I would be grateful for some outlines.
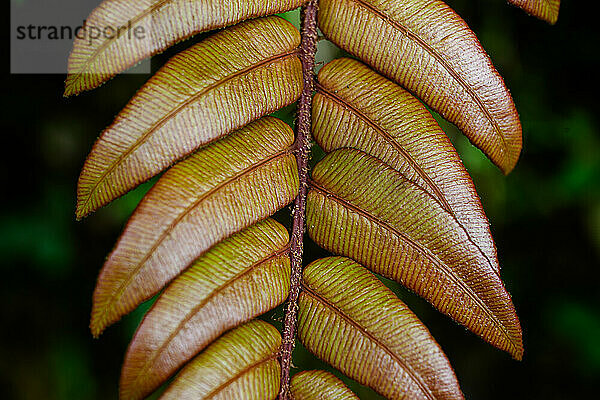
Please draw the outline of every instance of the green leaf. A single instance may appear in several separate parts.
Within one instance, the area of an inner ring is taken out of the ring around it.
[[[100,274],[94,295],[91,326],[92,333],[96,336],[107,326],[135,308],[140,302],[152,296],[206,250],[232,234],[265,218],[292,201],[298,193],[299,182],[295,158],[290,149],[294,139],[292,130],[283,122],[271,117],[266,117],[241,129],[235,133],[199,151],[167,171],[144,198],[131,218],[115,249],[109,256]]]
[[[304,291],[300,295],[298,326],[300,339],[309,350],[347,375],[390,399],[418,398],[423,399],[463,399],[462,394],[453,371],[443,352],[425,327],[403,302],[399,299],[374,276],[362,266],[351,260],[343,257],[332,257],[315,261],[305,268],[303,276]]]
[[[269,219],[254,225],[216,245],[200,257],[181,275],[171,283],[146,316],[135,334],[126,355],[121,378],[121,399],[141,399],[153,391],[188,360],[225,331],[243,322],[258,316],[282,303],[288,297],[290,282],[289,235],[283,225]]]
[[[495,248],[487,219],[472,181],[450,141],[432,116],[419,101],[399,86],[376,73],[362,63],[351,59],[344,58],[332,61],[320,70],[318,77],[319,83],[313,102],[313,135],[318,144],[327,152],[346,147],[359,149],[381,160],[404,175],[409,180],[435,198],[445,210],[453,214],[472,240],[484,253],[496,271],[500,269]]]
[[[558,19],[560,4],[560,0],[508,0],[508,2],[523,9],[527,13],[532,15],[551,24],[555,24]]]
[[[212,344],[202,353],[189,363],[177,376],[174,381],[161,398],[163,400],[178,399],[261,399],[268,400],[276,398],[280,385],[280,366],[277,358],[281,342],[281,337],[278,331],[268,323],[256,319],[227,333]]]
[[[296,49],[300,42],[299,33],[293,25],[279,17],[270,17],[246,22],[218,33],[174,57],[137,93],[95,144],[83,167],[78,186],[77,217],[82,217],[102,206],[158,173],[176,161],[200,147],[258,118],[293,102],[299,97],[302,87],[301,64],[297,56]]]
[[[75,40],[68,64],[68,74],[65,84],[65,96],[74,95],[97,87],[115,75],[134,65],[145,58],[163,51],[178,42],[198,33],[224,27],[251,18],[273,14],[293,9],[301,5],[302,0],[244,0],[212,1],[190,0],[106,0],[87,17],[84,27]],[[109,35],[104,33],[108,29]]]
[[[442,312],[447,314],[495,346],[510,353],[514,358],[521,359],[523,351],[520,325],[511,300],[498,275],[480,249],[471,241],[466,232],[451,214],[444,210],[438,201],[383,162],[363,152],[352,149],[341,149],[330,153],[314,169],[307,204],[307,224],[310,237],[319,245],[332,252],[350,257],[376,272],[401,283],[426,299]]]
[[[510,93],[474,34],[460,17],[443,2],[434,0],[321,0],[319,4],[319,26],[328,39],[417,95],[427,104],[461,129],[474,145],[478,147],[505,173],[511,172],[521,152],[521,126]]]
[[[359,400],[359,398],[340,380],[332,374],[325,371],[314,370],[312,371],[303,371],[296,374],[291,381],[291,390],[294,400]]]

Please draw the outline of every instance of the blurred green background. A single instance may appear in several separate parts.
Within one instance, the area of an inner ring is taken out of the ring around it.
[[[500,0],[448,0],[477,34],[510,88],[523,122],[524,148],[517,169],[505,178],[449,124],[443,124],[473,177],[492,226],[506,285],[511,293],[523,327],[526,350],[523,362],[516,362],[457,325],[408,292],[391,284],[425,323],[446,352],[468,399],[565,399],[597,396],[600,379],[600,136],[598,132],[598,80],[600,39],[596,16],[580,2],[564,1],[558,23],[553,27],[528,16]],[[96,137],[149,76],[122,75],[99,89],[72,99],[62,99],[63,76],[8,75],[8,59],[3,64],[2,84],[3,166],[1,171],[2,205],[0,212],[0,323],[0,397],[4,399],[116,399],[120,365],[129,339],[143,311],[139,310],[111,328],[98,340],[92,339],[87,327],[96,275],[128,217],[148,185],[79,223],[74,220],[75,191],[78,173]],[[318,364],[300,346],[295,353],[295,365],[313,367]],[[155,71],[176,50],[172,50],[153,61]],[[309,258],[317,257],[317,250],[308,245]],[[361,387],[352,387],[366,397],[372,394]]]

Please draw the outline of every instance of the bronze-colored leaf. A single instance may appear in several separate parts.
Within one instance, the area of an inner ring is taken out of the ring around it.
[[[431,107],[460,128],[471,141],[478,147],[505,173],[511,172],[521,152],[521,127],[518,115],[509,92],[474,34],[462,19],[441,0],[321,0],[319,4],[319,26],[327,38],[345,50],[354,55],[417,95]]]
[[[261,399],[268,400],[275,399],[278,393],[280,385],[280,366],[277,358],[282,339],[277,329],[265,322],[258,320],[254,320],[227,333],[212,344],[203,352],[188,364],[177,376],[171,385],[162,396],[160,400],[209,399],[220,399],[224,400],[237,399]]]
[[[290,23],[279,17],[269,17],[246,22],[218,33],[176,56],[151,78],[103,133],[85,162],[78,186],[77,217],[82,217],[102,206],[158,173],[179,159],[200,147],[260,117],[293,102],[299,97],[302,87],[301,64],[296,53],[300,38],[298,31]]]
[[[181,275],[171,283],[145,317],[132,340],[124,362],[121,379],[121,399],[142,399],[154,390],[186,362],[225,331],[243,322],[258,316],[282,303],[288,297],[290,282],[289,236],[283,225],[269,219],[254,225],[216,245],[200,257]],[[234,364],[236,360],[231,358],[230,363]]]
[[[293,9],[301,5],[304,0],[230,0],[226,2],[221,0],[210,1],[194,0],[106,0],[91,13],[86,20],[83,28],[75,40],[68,64],[68,74],[65,84],[65,96],[73,95],[97,87],[118,73],[134,65],[145,58],[161,52],[174,44],[195,34],[237,23],[246,19],[273,14]]]
[[[304,289],[300,295],[298,327],[300,339],[309,350],[347,375],[390,399],[463,399],[462,394],[453,371],[445,355],[426,328],[401,300],[366,269],[352,260],[342,257],[331,257],[318,260],[306,267],[303,276]]]
[[[310,236],[317,244],[334,253],[349,256],[374,271],[403,284],[425,298],[442,312],[447,314],[490,343],[520,359],[523,351],[520,325],[511,300],[498,275],[482,252],[470,239],[464,230],[452,215],[443,209],[438,201],[383,162],[363,152],[352,149],[341,149],[330,153],[315,167],[307,202],[307,225]]]
[[[298,192],[299,183],[295,157],[289,150],[294,139],[293,132],[284,122],[271,117],[266,117],[243,128],[229,136],[197,152],[165,173],[142,201],[131,218],[116,247],[109,256],[100,274],[94,295],[91,326],[92,333],[97,336],[107,326],[135,308],[139,303],[155,294],[201,254],[220,241],[234,233],[267,217],[293,200]]]
[[[555,24],[558,19],[560,4],[560,0],[508,0],[508,2],[523,9],[526,12],[534,16],[551,24]]]
[[[319,83],[313,102],[313,134],[316,141],[326,152],[345,147],[355,148],[373,155],[400,172],[408,179],[435,198],[445,210],[451,212],[473,241],[484,253],[495,270],[499,271],[496,251],[486,217],[472,181],[450,141],[429,112],[419,101],[402,88],[373,71],[363,64],[355,60],[345,58],[332,61],[320,70],[318,77]]]
[[[303,371],[296,374],[291,380],[291,390],[294,400],[360,400],[344,383],[331,373],[325,371],[315,370],[310,371]]]

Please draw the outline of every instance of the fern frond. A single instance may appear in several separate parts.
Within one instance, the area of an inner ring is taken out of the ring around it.
[[[521,360],[524,351],[520,325],[513,303],[500,277],[500,268],[488,221],[472,181],[456,151],[423,102],[462,130],[505,174],[513,169],[521,151],[521,125],[510,93],[473,32],[453,10],[440,0],[106,0],[88,17],[84,33],[98,26],[126,26],[117,35],[96,40],[76,39],[70,59],[65,96],[94,88],[135,63],[199,32],[225,28],[174,56],[146,83],[97,140],[84,166],[78,183],[76,216],[81,218],[166,170],[136,209],[100,273],[94,295],[90,328],[94,336],[148,299],[163,291],[136,331],[126,355],[121,376],[120,395],[123,400],[141,400],[176,374],[163,399],[193,398],[328,399],[357,399],[356,395],[335,376],[325,371],[301,371],[290,380],[291,355],[297,334],[308,349],[341,372],[389,398],[463,399],[457,379],[445,354],[419,319],[372,272],[396,280],[491,344]],[[316,78],[313,74],[317,33],[317,22],[326,38],[360,60],[342,58],[325,64]],[[508,0],[543,19],[555,22],[560,0]],[[339,256],[318,259],[302,271],[305,222],[309,237],[319,246]],[[282,337],[274,327],[255,318],[283,303],[289,298]],[[298,101],[297,138],[287,123],[268,115]],[[290,23],[273,14],[303,6],[303,35]],[[294,201],[291,241],[287,228],[269,217]],[[310,131],[326,155],[309,174]],[[131,40],[131,34],[142,28],[149,36],[144,40]]]

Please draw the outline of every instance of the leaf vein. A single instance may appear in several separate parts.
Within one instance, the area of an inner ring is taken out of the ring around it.
[[[502,131],[496,120],[485,106],[483,102],[477,94],[445,60],[435,49],[417,35],[411,31],[405,26],[389,17],[384,13],[373,6],[367,3],[363,0],[349,0],[355,2],[366,9],[374,13],[385,22],[401,32],[407,37],[418,44],[422,48],[435,58],[442,66],[465,90],[469,95],[477,104],[497,132],[503,144],[503,150],[507,148],[506,141]]]
[[[117,290],[111,294],[109,298],[105,303],[104,310],[102,314],[104,317],[114,306],[114,300],[120,297],[139,270],[143,267],[146,262],[154,253],[165,239],[170,236],[171,232],[177,224],[202,202],[208,198],[219,190],[242,177],[251,173],[260,167],[289,154],[291,150],[287,149],[242,170],[237,174],[220,183],[202,195],[183,210],[177,217],[165,230],[144,256],[141,261],[137,263],[135,267],[125,280],[121,282]]]
[[[340,316],[348,323],[356,329],[361,332],[370,340],[380,347],[405,370],[406,370],[413,380],[426,395],[430,400],[435,400],[435,396],[423,381],[421,377],[412,367],[399,357],[383,343],[377,338],[351,318],[342,310],[315,291],[307,284],[304,281],[302,285],[304,292],[331,309]]]
[[[287,58],[296,54],[298,50],[294,50],[273,56],[251,66],[238,71],[204,88],[174,108],[148,128],[138,139],[115,159],[111,163],[98,178],[88,192],[80,207],[82,210],[87,209],[87,207],[97,189],[125,158],[132,153],[144,143],[149,137],[153,133],[166,123],[167,121],[208,92],[226,83],[227,82],[248,72],[270,63]],[[144,87],[148,87],[147,83]]]
[[[177,335],[182,327],[190,321],[192,317],[220,292],[235,281],[250,273],[253,269],[274,259],[287,255],[290,247],[288,243],[275,252],[250,265],[240,272],[211,291],[209,295],[192,309],[170,334],[167,338],[154,353],[152,357],[146,360],[135,379],[133,385],[135,385],[155,360]]]
[[[454,212],[453,212],[441,191],[434,181],[430,178],[412,156],[382,128],[366,115],[351,104],[333,93],[320,84],[316,86],[319,93],[329,98],[333,101],[347,108],[377,132],[396,150],[400,153],[403,157],[435,193],[438,201],[443,208],[448,212],[454,215]],[[420,186],[418,183],[405,176],[405,178],[414,184]]]
[[[440,270],[469,296],[475,304],[478,304],[481,309],[500,330],[503,335],[514,349],[518,349],[518,347],[513,341],[505,326],[501,323],[493,312],[489,308],[456,273],[440,260],[427,249],[404,233],[403,233],[367,212],[353,205],[340,197],[336,194],[324,188],[311,180],[310,185],[312,189],[319,192],[328,199],[336,202],[346,208],[364,217],[374,223],[395,234],[428,259]]]

